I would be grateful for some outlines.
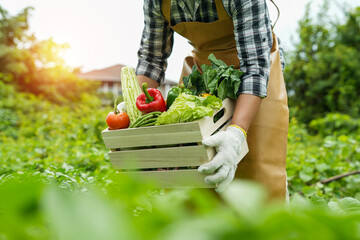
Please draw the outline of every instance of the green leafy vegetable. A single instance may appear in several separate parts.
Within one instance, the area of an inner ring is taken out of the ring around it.
[[[234,65],[228,66],[221,60],[216,58],[214,54],[210,54],[208,58],[211,62],[211,66],[203,64],[201,67],[203,73],[202,75],[195,65],[192,69],[192,73],[188,76],[183,78],[183,80],[185,87],[191,90],[195,95],[199,95],[203,93],[209,93],[214,95],[222,99],[229,98],[236,99],[238,89],[239,89],[243,72],[236,69],[234,69]]]
[[[195,96],[206,92],[204,82],[203,82],[201,73],[198,71],[196,65],[194,65],[192,69],[192,73],[189,76],[185,77],[184,77],[183,81],[186,88],[191,90]]]
[[[200,97],[183,93],[178,96],[174,102],[168,110],[168,111],[164,112],[159,116],[157,120],[156,125],[160,125],[177,123],[194,121],[202,118],[206,116],[212,116],[214,109],[220,109],[222,106],[222,100],[214,96]]]

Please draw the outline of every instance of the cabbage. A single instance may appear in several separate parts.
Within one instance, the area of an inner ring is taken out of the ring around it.
[[[156,125],[161,125],[178,123],[195,121],[202,118],[206,116],[213,116],[214,110],[219,110],[222,106],[222,100],[214,96],[200,97],[183,93],[182,92],[175,100],[169,109],[160,115],[157,120]]]

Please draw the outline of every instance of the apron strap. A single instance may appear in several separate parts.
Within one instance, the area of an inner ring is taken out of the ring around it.
[[[272,45],[271,53],[276,52],[274,51],[279,51],[279,48],[278,41],[277,37],[274,32],[272,32],[273,42],[273,47]]]
[[[219,20],[222,19],[227,18],[229,17],[223,5],[222,0],[215,0],[216,9],[217,9],[218,18]]]
[[[170,16],[171,6],[171,0],[162,0],[161,6],[162,12],[164,18],[170,25],[171,26]]]
[[[272,27],[272,31],[273,30],[280,16],[280,10],[273,0],[270,0],[276,8],[277,10],[278,15],[277,16],[276,20]]]

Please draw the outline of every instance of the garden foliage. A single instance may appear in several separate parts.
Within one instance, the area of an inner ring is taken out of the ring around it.
[[[7,198],[0,198],[0,236],[4,239],[105,239],[237,239],[259,239],[263,240],[284,239],[317,239],[321,240],[336,239],[359,239],[360,200],[346,198],[326,204],[322,198],[314,198],[310,202],[298,196],[293,197],[291,208],[281,205],[265,205],[263,201],[263,193],[259,187],[253,183],[235,181],[229,189],[222,196],[224,202],[220,202],[212,193],[196,190],[174,190],[166,193],[151,191],[147,185],[134,179],[128,179],[113,175],[100,185],[87,185],[87,190],[72,191],[60,189],[54,184],[46,185],[33,176],[20,178],[25,183],[19,183],[19,179],[8,180],[0,186],[0,194]]]
[[[121,177],[111,166],[99,132],[107,127],[104,118],[111,107],[101,107],[100,101],[93,97],[81,100],[84,102],[65,106],[57,105],[28,93],[17,93],[12,86],[1,83],[1,91],[0,111],[7,121],[1,121],[0,130],[0,223],[0,237],[7,239],[97,239],[101,236],[111,239],[172,239],[197,237],[195,239],[235,239],[239,236],[249,239],[308,239],[314,236],[319,239],[357,239],[359,231],[358,199],[360,199],[359,188],[360,180],[359,175],[352,175],[327,184],[322,184],[318,181],[346,172],[350,172],[359,169],[360,140],[357,135],[348,136],[342,135],[323,138],[319,135],[309,135],[303,125],[292,118],[290,126],[287,165],[289,188],[293,201],[293,212],[283,206],[266,206],[263,202],[263,192],[253,185],[249,187],[235,185],[236,202],[224,194],[225,202],[220,201],[208,192],[199,190],[166,192],[150,190],[150,186],[142,181]]]
[[[309,4],[303,19],[300,20],[298,30],[300,39],[295,46],[295,51],[287,57],[288,62],[285,73],[285,79],[289,95],[289,105],[296,109],[296,115],[298,119],[306,123],[310,122],[312,119],[323,117],[329,112],[337,112],[350,115],[353,117],[360,117],[360,99],[358,95],[360,87],[360,56],[359,52],[360,46],[360,7],[344,12],[342,20],[338,20],[326,10],[331,3],[327,0],[324,4],[323,10],[314,18]]]

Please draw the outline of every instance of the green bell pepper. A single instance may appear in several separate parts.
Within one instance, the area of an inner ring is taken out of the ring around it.
[[[185,93],[189,95],[193,95],[192,91],[184,87],[184,84],[181,84],[177,87],[172,87],[169,91],[167,97],[167,108],[168,108],[172,105],[175,100],[181,93]]]

